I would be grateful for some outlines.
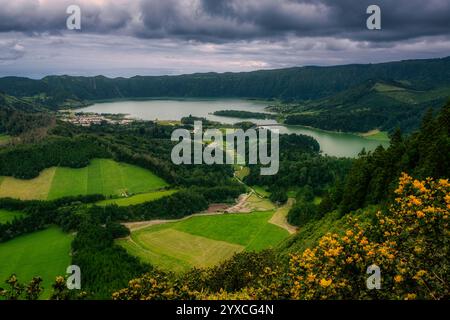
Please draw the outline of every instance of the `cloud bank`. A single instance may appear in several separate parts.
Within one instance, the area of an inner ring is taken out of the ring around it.
[[[448,55],[450,36],[450,0],[398,0],[394,1],[354,0],[113,0],[0,0],[0,75],[14,73],[26,74],[25,68],[30,68],[29,74],[62,73],[77,72],[81,74],[107,71],[113,74],[128,74],[142,70],[149,73],[181,73],[193,71],[234,71],[311,64],[325,65],[346,63],[387,61],[391,59],[422,58]],[[72,4],[78,4],[82,11],[82,31],[66,31],[66,7]],[[372,4],[380,5],[382,12],[382,31],[370,31],[366,29],[366,8]],[[40,69],[31,64],[39,60]],[[69,62],[64,68],[63,55]]]

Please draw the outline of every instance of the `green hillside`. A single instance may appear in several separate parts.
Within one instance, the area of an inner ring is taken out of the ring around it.
[[[93,159],[88,167],[76,169],[61,167],[53,167],[42,171],[38,177],[30,180],[23,180],[10,177],[4,177],[0,183],[0,197],[7,197],[23,199],[47,199],[51,200],[67,196],[72,196],[94,194],[102,194],[107,196],[114,195],[118,196],[126,194],[133,194],[147,192],[165,187],[168,184],[162,179],[145,169],[135,166],[123,163],[119,163],[108,159]]]
[[[418,90],[413,87],[394,81],[371,81],[329,97],[291,106],[285,108],[287,113],[285,123],[293,125],[305,125],[332,131],[365,132],[376,129],[387,131],[399,127],[404,131],[410,131],[417,128],[424,113],[428,108],[439,108],[450,96],[450,85],[427,90]]]
[[[27,283],[35,276],[40,276],[43,280],[44,292],[42,298],[48,298],[51,292],[51,286],[54,282],[56,276],[65,275],[66,269],[71,263],[70,250],[70,244],[72,240],[72,236],[64,233],[54,226],[48,229],[21,236],[7,242],[0,243],[0,279],[7,279],[12,273],[16,274],[20,281]]]
[[[450,90],[450,57],[440,59],[412,60],[375,64],[360,64],[324,67],[309,66],[284,69],[234,73],[216,73],[192,74],[176,76],[138,76],[130,78],[108,78],[103,76],[89,77],[63,76],[49,76],[39,80],[16,77],[8,77],[0,78],[0,90],[25,102],[44,106],[48,109],[54,109],[83,106],[95,100],[170,97],[210,98],[219,97],[248,98],[300,103],[301,108],[294,108],[294,113],[320,111],[319,115],[311,115],[303,119],[304,114],[300,117],[288,118],[288,123],[316,126],[323,129],[364,132],[374,129],[388,130],[399,126],[409,131],[416,128],[426,107],[438,107],[448,99]]]

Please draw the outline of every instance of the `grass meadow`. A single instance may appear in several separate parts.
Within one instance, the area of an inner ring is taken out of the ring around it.
[[[273,217],[274,211],[216,215],[206,216],[196,216],[182,221],[174,222],[153,226],[133,232],[130,238],[118,240],[118,243],[124,247],[132,254],[139,257],[143,260],[167,270],[176,271],[183,271],[191,267],[207,267],[215,265],[221,261],[231,257],[234,253],[242,251],[256,251],[275,246],[290,235],[286,230],[268,222]]]
[[[114,195],[117,196],[125,193],[130,194],[142,193],[166,187],[167,183],[162,179],[158,177],[148,170],[135,166],[123,163],[119,163],[108,159],[95,159],[91,161],[90,165],[84,168],[76,169],[61,167],[54,167],[43,170],[39,176],[33,179],[27,180],[22,180],[9,177],[4,177],[0,178],[0,198],[5,197],[17,198],[24,200],[38,199],[41,200],[50,200],[60,198],[66,196],[72,196],[92,194],[102,194],[108,196]]]
[[[4,282],[11,274],[15,273],[21,283],[28,283],[34,276],[38,276],[42,277],[43,281],[44,292],[41,298],[45,299],[49,297],[51,293],[51,286],[54,282],[56,276],[61,275],[65,275],[66,268],[71,264],[70,247],[72,236],[62,232],[58,227],[52,227],[44,230],[21,236],[0,244],[0,281],[3,287]]]
[[[97,203],[95,205],[103,206],[112,205],[114,204],[118,206],[127,206],[139,204],[141,203],[153,201],[164,197],[169,196],[177,192],[174,188],[169,190],[162,190],[139,194],[132,196],[124,198],[119,198],[104,200]]]

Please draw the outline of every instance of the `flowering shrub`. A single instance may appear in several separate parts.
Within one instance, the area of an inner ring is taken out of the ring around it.
[[[306,250],[301,254],[292,254],[290,262],[290,275],[292,279],[292,299],[356,299],[377,298],[400,299],[439,299],[449,297],[448,274],[449,240],[448,217],[450,210],[450,183],[445,179],[435,181],[430,178],[424,181],[414,180],[406,174],[402,174],[396,193],[395,201],[387,212],[378,212],[372,225],[362,228],[356,219],[350,219],[350,227],[344,235],[328,234],[321,239],[315,248]],[[381,268],[381,290],[368,290],[366,286],[367,267],[374,264]]]
[[[128,287],[115,292],[112,296],[113,300],[171,300],[178,299],[189,300],[194,298],[197,293],[189,290],[188,286],[182,285],[178,285],[176,281],[164,274],[157,272],[153,274],[147,274],[140,278],[137,278],[129,281]]]

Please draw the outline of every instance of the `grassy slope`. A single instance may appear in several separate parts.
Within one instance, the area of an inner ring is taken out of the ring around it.
[[[185,270],[190,267],[195,266],[201,267],[213,265],[239,251],[245,250],[250,251],[256,251],[275,246],[289,235],[287,231],[267,222],[273,216],[273,211],[267,212],[256,212],[249,214],[230,214],[194,217],[183,221],[154,226],[134,232],[131,240],[120,240],[119,243],[125,247],[131,253],[162,268],[177,271]]]
[[[51,292],[51,285],[54,281],[56,276],[65,274],[66,268],[71,264],[70,251],[70,245],[72,238],[70,235],[64,233],[54,226],[48,229],[19,237],[4,243],[0,243],[0,281],[3,283],[14,271],[21,282],[29,282],[33,276],[41,276],[44,280],[43,285],[45,290],[42,298],[48,298]]]
[[[261,196],[265,197],[269,197],[271,193],[267,191],[261,186],[252,186],[252,187],[255,191],[257,193]]]
[[[62,168],[57,168],[55,176],[48,198],[53,199],[69,195],[84,194],[93,194],[97,193],[107,195],[119,195],[125,192],[131,194],[139,193],[157,189],[167,186],[164,181],[147,170],[136,166],[116,162],[112,160],[102,159],[91,160],[91,164],[88,167],[80,169]]]
[[[388,132],[376,130],[373,130],[367,133],[361,134],[359,135],[369,140],[384,141],[390,141],[389,135]]]
[[[12,221],[15,218],[19,218],[25,215],[23,214],[25,213],[15,211],[11,211],[0,209],[0,224]]]
[[[319,239],[327,233],[336,233],[341,234],[346,230],[347,220],[350,216],[358,219],[361,225],[370,223],[371,217],[375,214],[378,209],[377,205],[368,207],[357,211],[348,215],[342,216],[336,211],[326,214],[321,220],[314,220],[300,227],[298,233],[294,236],[282,242],[279,247],[284,253],[301,252],[307,248],[310,248],[316,245]]]
[[[133,242],[128,241],[125,246],[128,250],[130,246],[134,246],[138,250],[129,252],[139,255],[145,261],[156,265],[162,268],[174,271],[180,271],[188,269],[190,266],[205,267],[211,266],[218,263],[227,258],[230,258],[234,253],[244,250],[242,246],[221,241],[212,240],[204,237],[194,235],[169,228],[153,232],[142,232],[138,235],[133,237]]]
[[[98,202],[97,205],[101,206],[105,206],[115,204],[119,206],[127,206],[139,204],[141,203],[153,201],[173,194],[178,191],[173,189],[174,190],[165,190],[139,194],[130,197],[124,198],[110,199]]]
[[[42,171],[40,175],[34,179],[26,180],[17,179],[9,177],[4,177],[0,185],[0,198],[4,197],[19,198],[17,199],[28,200],[35,199],[44,200],[46,199],[52,183],[56,168],[50,168]]]
[[[8,197],[24,199],[53,199],[66,196],[70,196],[90,194],[119,195],[125,192],[133,194],[147,192],[168,186],[166,182],[149,171],[139,167],[106,159],[94,159],[88,167],[77,169],[58,167],[46,169],[36,178],[29,180],[22,180],[9,177],[0,177],[0,197]]]

